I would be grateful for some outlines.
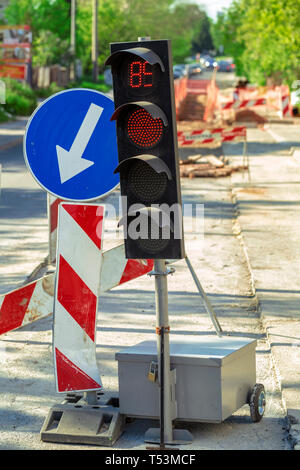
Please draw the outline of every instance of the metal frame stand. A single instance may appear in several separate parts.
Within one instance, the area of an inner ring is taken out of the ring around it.
[[[176,378],[175,371],[171,371],[170,366],[169,329],[168,308],[168,300],[167,275],[174,272],[174,268],[170,269],[166,268],[166,264],[165,260],[158,259],[154,261],[154,270],[149,274],[155,276],[156,314],[157,351],[158,359],[158,368],[160,392],[160,428],[150,428],[145,434],[145,442],[160,444],[160,449],[165,449],[165,445],[187,444],[192,442],[193,438],[190,432],[186,430],[173,429],[172,422],[177,416],[177,405],[175,399],[175,386]]]
[[[197,288],[203,300],[205,308],[211,319],[217,333],[219,337],[221,337],[223,332],[215,313],[199,280],[194,269],[193,268],[191,263],[187,255],[186,254],[185,259],[186,263],[189,269]]]

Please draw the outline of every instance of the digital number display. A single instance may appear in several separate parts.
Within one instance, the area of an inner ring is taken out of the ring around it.
[[[133,89],[142,88],[148,88],[153,86],[153,77],[152,66],[148,62],[140,60],[134,60],[128,64],[128,81],[129,87]]]

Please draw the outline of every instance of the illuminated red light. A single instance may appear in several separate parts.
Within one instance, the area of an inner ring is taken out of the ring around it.
[[[152,87],[152,73],[151,66],[148,62],[135,60],[129,63],[129,71],[128,69],[129,77],[129,84],[131,88]],[[150,67],[150,72],[149,70]]]
[[[146,148],[150,148],[154,146],[161,140],[163,133],[163,124],[161,119],[154,119],[146,110],[142,109],[138,109],[132,113],[129,117],[127,124],[127,129],[128,135],[132,142],[139,147]]]

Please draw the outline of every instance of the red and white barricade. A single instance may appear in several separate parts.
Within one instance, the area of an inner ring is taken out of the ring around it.
[[[0,296],[0,334],[8,332],[26,325],[49,315],[53,313],[53,301],[54,273],[39,280]]]
[[[222,128],[208,129],[204,129],[188,131],[178,131],[178,141],[180,146],[187,146],[195,144],[202,146],[206,144],[221,142],[229,142],[239,140],[245,140],[247,136],[247,130],[245,126],[237,126],[233,127]]]
[[[292,116],[290,102],[290,96],[288,95],[282,95],[281,98],[281,106],[280,115],[282,118]]]
[[[51,273],[36,281],[30,283],[6,294],[0,295],[0,335],[16,329],[46,317],[53,313],[53,301],[55,277],[55,273]],[[153,260],[128,260],[125,256],[125,248],[123,243],[102,253],[100,294],[113,288],[142,276],[150,272],[153,268]]]
[[[258,106],[263,106],[267,104],[267,102],[265,98],[257,98],[259,99],[240,100],[236,100],[228,102],[225,102],[221,103],[221,109],[223,110],[227,110],[232,108],[236,110]]]
[[[63,202],[59,207],[59,226],[57,252],[57,273],[54,306],[53,348],[57,392],[98,390],[102,388],[101,380],[96,361],[96,329],[101,267],[102,259],[101,253],[104,216],[104,206]]]
[[[187,94],[187,77],[180,77],[182,78],[175,79],[174,82],[175,103],[176,111],[176,115],[178,116],[181,104],[185,98]]]
[[[63,200],[55,196],[53,196],[48,193],[47,196],[48,215],[49,233],[49,263],[54,265],[56,258],[56,253],[57,233],[58,215],[58,211],[59,205]]]
[[[219,93],[219,105],[222,112],[230,109],[237,110],[259,106],[265,106],[269,109],[277,109],[281,118],[291,116],[290,95],[289,87],[284,85],[271,87],[255,87],[251,86],[234,90],[231,99],[226,97]]]

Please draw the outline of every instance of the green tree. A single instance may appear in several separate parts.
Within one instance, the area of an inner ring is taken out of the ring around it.
[[[300,77],[300,3],[293,0],[246,0],[242,0],[245,10],[244,20],[239,29],[239,37],[243,37],[246,45],[243,55],[243,61],[246,74],[253,80],[263,84],[269,77],[275,81],[290,83],[295,79]]]
[[[190,54],[193,40],[198,41],[203,28],[201,26],[206,16],[198,5],[177,0],[162,0],[158,1],[148,0],[100,0],[99,5],[99,59],[100,71],[109,53],[109,42],[136,41],[139,36],[149,36],[153,39],[172,39],[174,62],[182,61]],[[11,24],[29,24],[33,31],[34,42],[33,47],[35,63],[46,64],[59,60],[65,63],[68,59],[70,28],[70,4],[68,0],[12,0],[5,12],[7,21]],[[76,31],[76,55],[82,60],[85,70],[91,70],[91,39],[92,17],[92,0],[77,0]]]
[[[66,0],[11,0],[5,10],[5,18],[9,24],[27,24],[31,26],[34,35],[39,35],[40,31],[47,30],[58,35],[61,39],[65,39],[69,36],[70,28],[70,3]]]
[[[69,12],[70,14],[70,5],[67,0],[11,0],[5,10],[5,18],[9,24],[29,24],[33,33],[33,65],[48,65],[52,63],[60,62],[64,65],[68,64],[70,58],[69,49],[70,23]]]
[[[211,25],[211,32],[216,49],[222,49],[226,55],[231,56],[235,59],[236,66],[238,75],[245,75],[244,65],[242,57],[245,50],[245,43],[244,38],[239,36],[239,28],[243,21],[244,13],[245,15],[244,9],[239,0],[235,0],[228,9],[218,14],[216,22]]]
[[[59,63],[62,64],[69,64],[72,58],[70,52],[69,43],[68,39],[62,40],[55,34],[50,31],[46,30],[42,30],[38,36],[35,41],[35,51],[33,59],[33,65],[49,66],[50,65]]]
[[[231,6],[219,16],[212,28],[212,33],[217,47],[223,44],[226,54],[233,56],[238,67],[238,73],[246,75],[248,79],[259,84],[265,84],[268,80],[278,84],[282,82],[290,84],[296,79],[300,79],[300,3],[293,0],[235,0]]]
[[[206,52],[214,49],[214,45],[211,33],[211,28],[209,19],[205,13],[206,12],[202,12],[201,18],[196,28],[196,33],[195,31],[194,37],[192,41],[192,52]]]

